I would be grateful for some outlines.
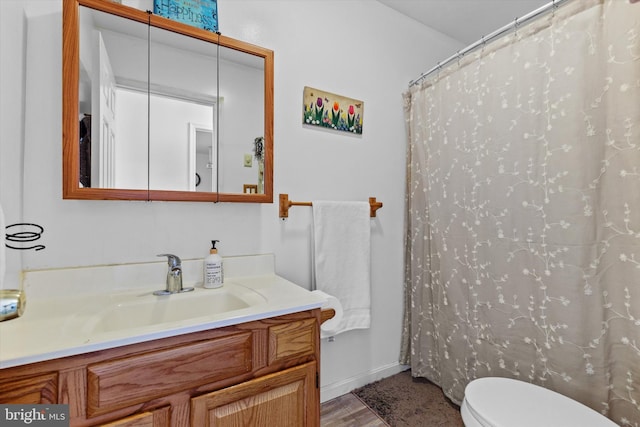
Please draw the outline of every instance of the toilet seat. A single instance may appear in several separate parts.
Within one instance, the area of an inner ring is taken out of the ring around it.
[[[595,427],[618,427],[612,421],[583,404],[551,390],[525,382],[506,378],[488,377],[475,380],[468,384],[465,390],[465,397],[460,410],[466,427],[582,427],[586,426]]]

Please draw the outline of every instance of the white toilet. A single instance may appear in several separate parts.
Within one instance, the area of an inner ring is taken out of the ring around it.
[[[563,395],[548,389],[522,381],[497,377],[487,377],[474,380],[468,384],[465,390],[465,395],[461,408],[461,413],[465,427],[618,427],[615,423],[588,407]]]

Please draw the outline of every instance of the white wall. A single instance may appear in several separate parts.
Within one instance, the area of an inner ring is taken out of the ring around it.
[[[209,129],[213,129],[213,107],[170,97],[152,94],[148,97],[145,92],[123,89],[116,92],[116,153],[115,168],[116,188],[139,189],[148,189],[148,179],[152,189],[188,191],[190,183],[190,150],[195,150],[195,141],[189,146],[189,124],[194,123]],[[150,132],[151,150],[147,145],[147,121],[146,109],[149,101],[151,108],[151,123]],[[147,156],[151,165],[150,176],[147,175]]]
[[[292,200],[364,200],[373,195],[385,204],[372,223],[372,329],[348,332],[322,344],[322,397],[323,401],[398,370],[402,309],[405,140],[401,95],[409,80],[462,47],[458,43],[372,0],[218,0],[221,33],[275,50],[275,204],[223,204],[159,202],[80,201],[61,199],[61,1],[1,0],[0,5],[0,199],[9,224],[24,221],[35,222],[46,228],[41,241],[47,249],[36,252],[7,251],[8,271],[5,287],[17,286],[20,270],[103,264],[155,261],[155,253],[173,252],[185,259],[206,256],[210,239],[219,239],[222,256],[272,252],[276,254],[276,272],[308,289],[311,284],[310,226],[312,221],[310,208],[293,207],[286,223],[278,218],[277,193],[289,193]],[[302,127],[302,87],[306,85],[364,101],[364,131],[362,137]]]
[[[244,167],[244,154],[253,154],[254,141],[256,137],[264,136],[264,71],[259,69],[232,63],[227,61],[221,61],[220,70],[220,95],[222,99],[220,113],[220,140],[218,154],[220,163],[219,180],[219,186],[221,192],[234,193],[242,193],[244,184],[258,184],[258,163],[254,160],[252,168]]]

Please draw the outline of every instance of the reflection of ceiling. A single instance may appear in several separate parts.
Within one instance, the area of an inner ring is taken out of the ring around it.
[[[522,17],[528,13],[550,2],[552,0],[378,0],[379,2],[432,28],[466,45],[470,44],[498,29],[514,21],[515,18]]]

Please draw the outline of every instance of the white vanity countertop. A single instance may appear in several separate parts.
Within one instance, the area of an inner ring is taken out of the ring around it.
[[[204,289],[200,283],[202,279],[202,260],[183,261],[183,287],[196,286],[193,292],[158,297],[152,294],[153,290],[163,289],[167,263],[155,263],[25,272],[23,286],[27,301],[25,312],[21,317],[0,323],[0,369],[200,331],[319,308],[326,302],[323,298],[275,274],[273,254],[256,256],[224,258],[225,285],[218,289]],[[197,310],[195,302],[212,301],[219,302],[226,298],[237,300],[236,296],[248,302],[246,306],[221,312],[201,313],[194,317],[188,316],[158,323],[140,322],[138,313],[174,315],[171,304],[176,303],[182,306],[179,310],[192,306]]]

